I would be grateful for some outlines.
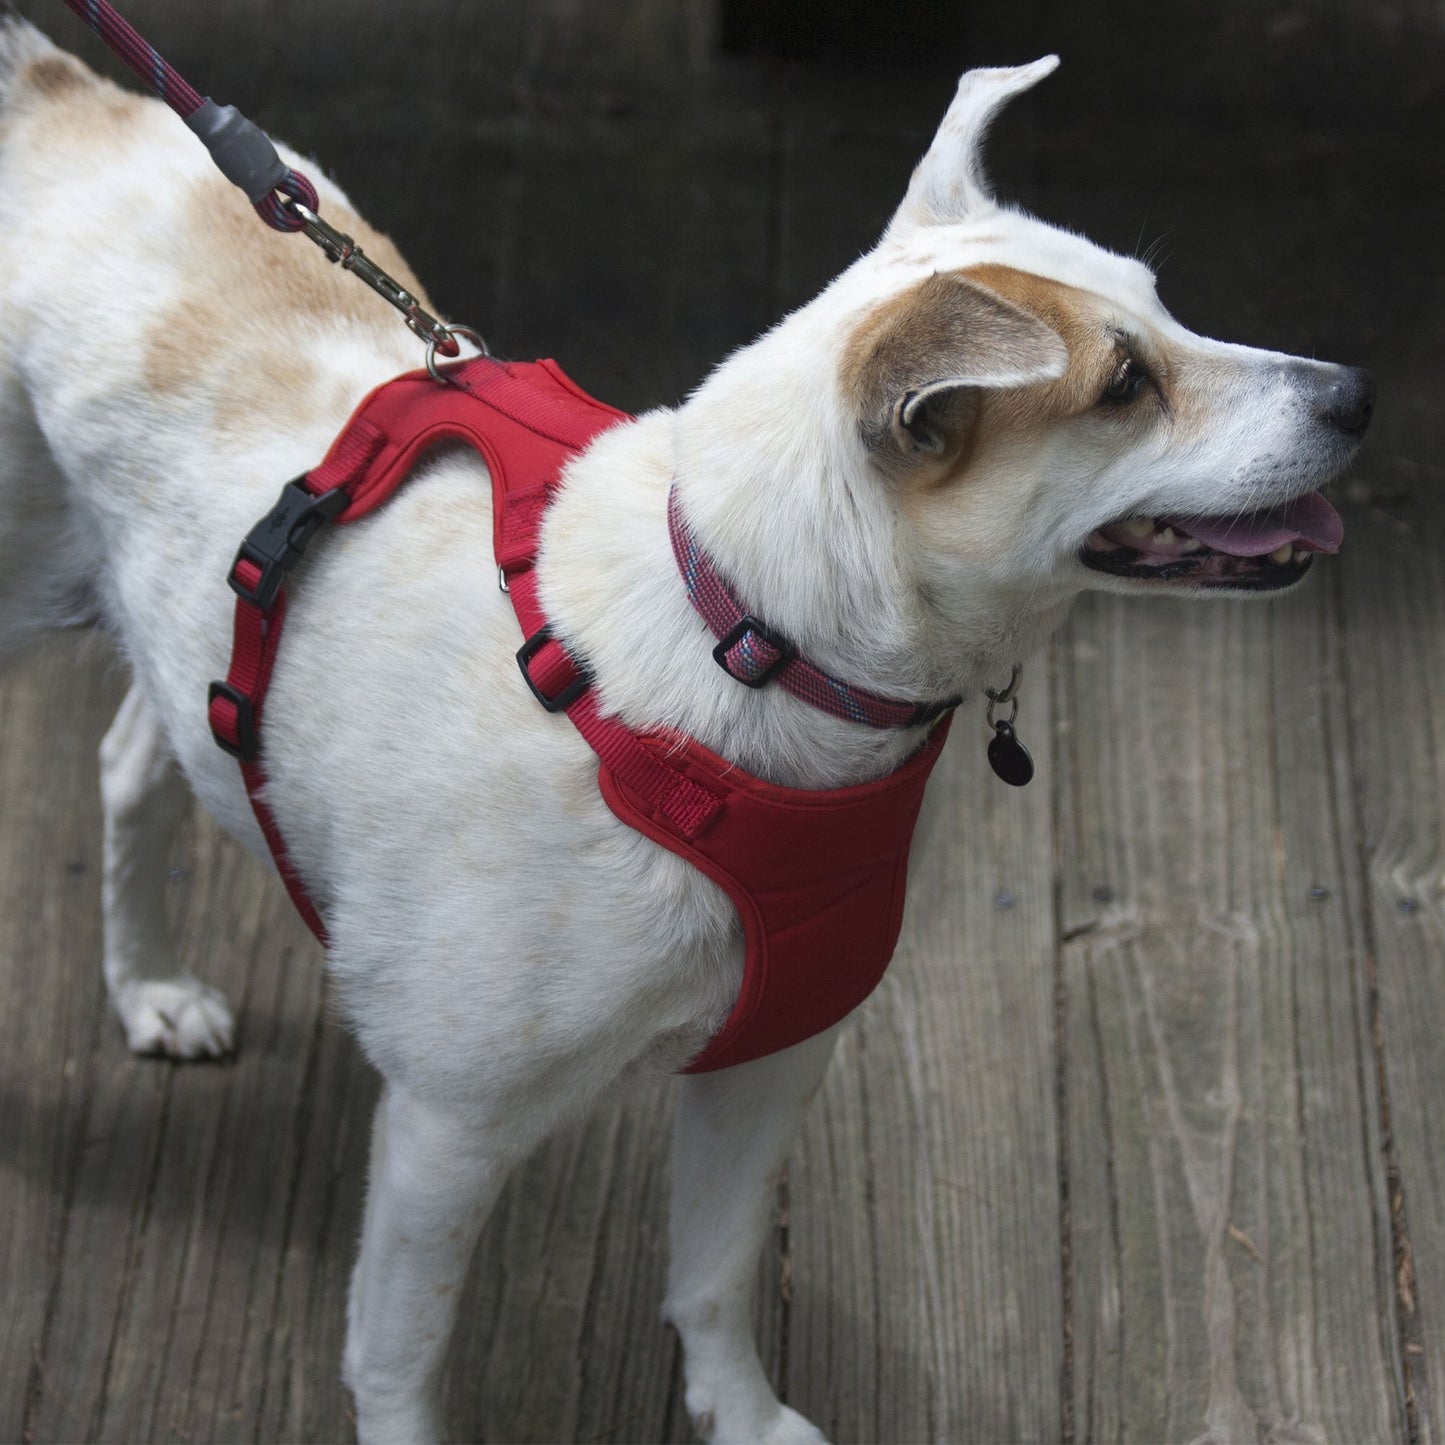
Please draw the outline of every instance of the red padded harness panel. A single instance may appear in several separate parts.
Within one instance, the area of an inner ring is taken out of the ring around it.
[[[601,712],[587,672],[551,634],[536,596],[535,561],[542,518],[566,462],[602,431],[629,418],[582,393],[553,362],[504,363],[482,358],[447,369],[452,385],[439,385],[423,371],[389,381],[363,400],[319,467],[290,485],[277,509],[248,536],[231,574],[238,596],[233,656],[227,680],[213,685],[209,719],[218,742],[239,757],[251,802],[293,901],[324,944],[326,930],[291,863],[262,792],[259,725],[285,612],[284,577],[323,520],[348,523],[380,506],[409,475],[424,450],[442,441],[464,441],[483,455],[493,479],[494,550],[526,640],[519,658],[527,683],[549,710],[563,711],[600,758],[599,790],[621,820],[690,861],[725,890],[738,910],[746,942],[745,978],[730,1015],[688,1072],[727,1067],[789,1047],[837,1023],[873,990],[890,960],[901,926],[910,842],[926,783],[948,733],[945,717],[919,753],[885,779],[850,788],[814,791],[781,787],[749,775],[692,741],[669,733],[636,733]]]

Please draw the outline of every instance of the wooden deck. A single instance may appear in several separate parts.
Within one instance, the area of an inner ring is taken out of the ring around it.
[[[1033,786],[1013,792],[986,773],[982,716],[963,716],[930,795],[899,963],[854,1022],[792,1161],[758,1295],[765,1359],[785,1398],[841,1441],[1415,1442],[1445,1440],[1445,1154],[1434,1141],[1445,1098],[1445,411],[1441,40],[1422,7],[1331,20],[1324,10],[1217,6],[1194,33],[1157,7],[978,6],[968,53],[892,70],[716,55],[714,8],[701,0],[415,0],[407,6],[134,0],[126,9],[197,83],[326,159],[366,211],[401,240],[446,313],[478,324],[506,355],[558,354],[583,384],[630,408],[677,399],[706,369],[873,242],[950,93],[948,70],[1062,50],[1066,67],[999,126],[993,168],[1005,193],[1126,252],[1166,237],[1165,301],[1200,330],[1372,366],[1381,386],[1376,428],[1343,491],[1347,546],[1301,593],[1270,607],[1088,600],[1027,676],[1020,727],[1041,766]],[[96,745],[123,685],[101,642],[67,638],[0,680],[0,1440],[338,1441],[352,1432],[338,1365],[375,1081],[329,1012],[319,956],[272,878],[197,819],[171,886],[186,957],[240,1004],[242,1052],[226,1066],[175,1067],[131,1058],[105,1008],[99,975]],[[614,1442],[688,1439],[675,1341],[660,1323],[668,1100],[662,1092],[612,1109],[540,1151],[509,1187],[479,1249],[449,1371],[449,1427],[457,1440]],[[52,31],[93,55],[59,6],[36,4]]]

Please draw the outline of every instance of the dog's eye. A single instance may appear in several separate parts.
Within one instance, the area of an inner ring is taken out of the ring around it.
[[[1125,357],[1117,365],[1101,399],[1104,404],[1117,405],[1128,403],[1134,399],[1148,380],[1148,375],[1132,357]]]

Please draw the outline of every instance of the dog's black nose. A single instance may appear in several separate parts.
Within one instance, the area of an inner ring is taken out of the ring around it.
[[[1321,400],[1321,414],[1323,419],[1344,433],[1354,436],[1362,435],[1372,419],[1376,385],[1370,373],[1360,368],[1339,367],[1337,377],[1327,385]]]

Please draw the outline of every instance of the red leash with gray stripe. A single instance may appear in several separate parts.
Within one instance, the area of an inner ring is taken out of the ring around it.
[[[221,173],[244,191],[259,216],[275,230],[304,232],[332,261],[351,271],[404,315],[407,326],[428,344],[429,366],[437,353],[450,358],[459,355],[458,330],[478,341],[471,329],[451,326],[430,315],[404,287],[367,257],[351,237],[329,225],[316,213],[319,202],[315,187],[305,175],[285,164],[268,135],[233,107],[201,96],[107,0],[64,0],[68,7],[79,15],[153,93],[171,107],[206,146]]]
[[[275,229],[289,231],[304,229],[303,218],[281,200],[283,196],[316,211],[319,196],[307,176],[285,165],[266,135],[231,106],[222,107],[197,92],[107,0],[64,0],[68,7],[79,15],[153,93],[171,107],[204,142],[226,176],[243,189],[260,217]]]

